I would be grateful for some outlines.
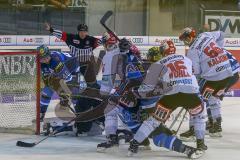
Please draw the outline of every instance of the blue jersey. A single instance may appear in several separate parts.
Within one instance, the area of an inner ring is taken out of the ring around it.
[[[134,133],[138,130],[141,125],[143,121],[142,117],[145,115],[140,115],[145,113],[141,111],[139,106],[137,106],[132,108],[122,107],[121,106],[120,111],[118,115],[122,122]]]
[[[49,63],[48,64],[44,63],[41,64],[41,71],[43,76],[52,75],[57,77],[68,81],[72,79],[72,73],[77,71],[79,67],[78,62],[77,64],[76,58],[74,58],[70,55],[67,53],[63,53],[55,51],[52,51],[50,55],[51,58]]]
[[[121,82],[119,85],[117,91],[113,94],[117,96],[124,94],[123,93],[133,87],[135,87],[139,86],[142,82],[144,78],[144,75],[145,71],[144,71],[142,63],[140,59],[136,56],[130,52],[129,52],[124,55],[123,54],[124,58],[122,68],[123,74],[124,76],[122,80],[121,78]]]
[[[138,80],[142,80],[144,76],[145,71],[144,71],[142,63],[140,59],[136,56],[130,52],[126,54],[126,59],[125,66],[126,64],[125,69],[125,76],[126,80],[131,80],[133,79]]]

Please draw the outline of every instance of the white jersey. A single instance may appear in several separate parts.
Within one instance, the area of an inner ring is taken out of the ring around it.
[[[228,53],[222,48],[223,46],[223,34],[220,30],[215,32],[205,32],[201,34],[198,36],[190,47],[187,53],[187,57],[191,59],[193,63],[193,66],[194,74],[204,79],[212,81],[217,81],[222,80],[233,75],[233,74],[230,62],[228,57]]]
[[[119,48],[116,48],[110,51],[106,51],[106,53],[104,57],[103,56],[102,64],[103,68],[102,69],[102,79],[101,86],[100,90],[101,94],[105,94],[105,95],[110,93],[114,87],[114,85],[117,73],[120,77],[122,76],[121,67],[122,65],[118,63],[121,63],[120,58],[121,60],[121,54]]]
[[[199,88],[196,77],[193,74],[192,67],[192,63],[190,59],[182,55],[172,54],[151,65],[149,69],[143,83],[138,90],[139,95],[144,98],[149,97],[149,93],[153,93],[153,96],[162,95],[170,95],[178,93],[197,93],[199,92]]]

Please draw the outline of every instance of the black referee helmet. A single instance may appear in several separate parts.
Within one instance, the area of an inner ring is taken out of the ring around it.
[[[88,31],[88,26],[85,24],[79,24],[77,27],[77,29],[79,32],[82,31]]]

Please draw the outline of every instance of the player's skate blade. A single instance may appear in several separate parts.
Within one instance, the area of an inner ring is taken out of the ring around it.
[[[96,151],[100,153],[105,153],[110,152],[108,153],[113,152],[114,152],[118,150],[118,147],[117,146],[113,146],[108,148],[102,147],[97,147]]]
[[[188,158],[191,159],[197,159],[203,156],[205,152],[206,151],[201,150],[197,150],[193,152],[188,155]]]
[[[209,133],[209,136],[212,138],[221,138],[222,136],[222,132],[217,132],[215,133]]]
[[[113,151],[116,147],[117,145],[118,147],[118,140],[117,135],[110,135],[107,137],[107,141],[99,144],[97,146],[97,152],[102,152]]]
[[[192,142],[196,141],[195,135],[194,128],[192,125],[189,130],[185,132],[180,134],[179,139],[186,142]]]

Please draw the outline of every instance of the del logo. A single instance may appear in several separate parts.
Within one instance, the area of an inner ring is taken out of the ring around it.
[[[73,39],[73,43],[78,44],[80,44],[80,41],[78,40]]]

